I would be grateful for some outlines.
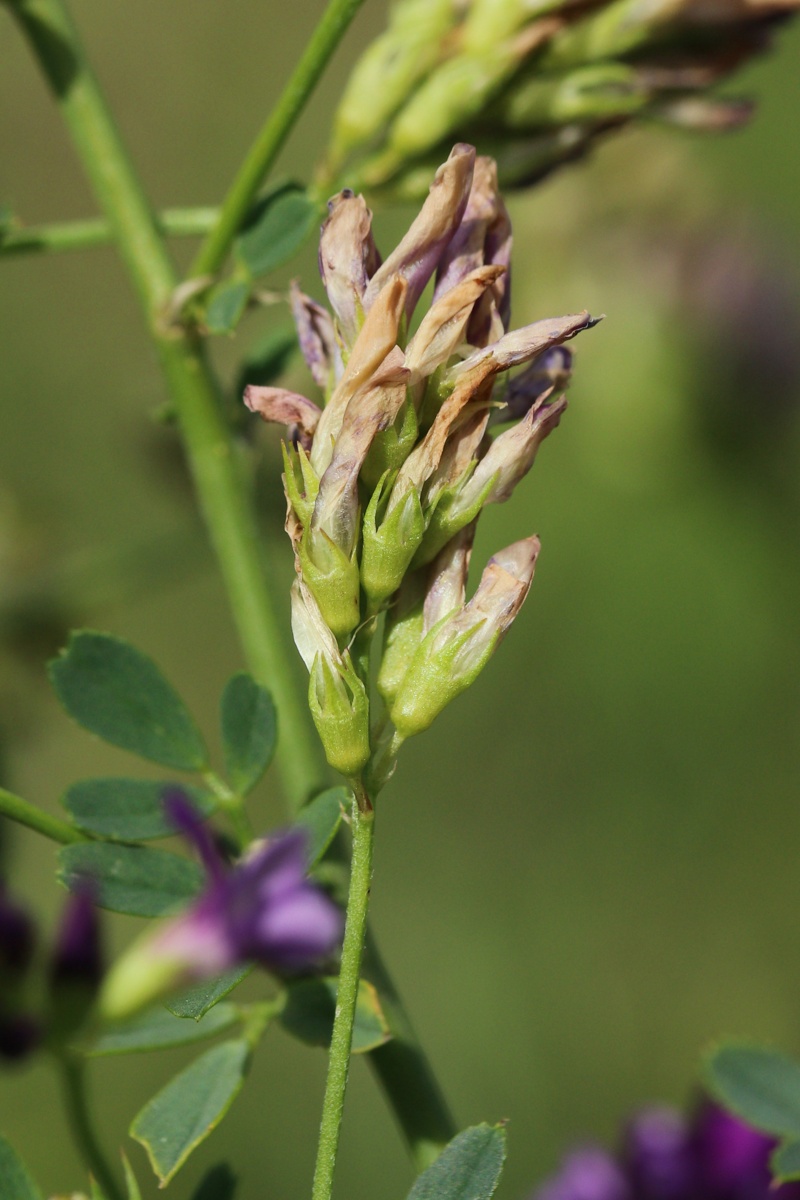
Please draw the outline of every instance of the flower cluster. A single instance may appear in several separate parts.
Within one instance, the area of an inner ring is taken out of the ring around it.
[[[36,927],[28,912],[8,894],[4,884],[0,883],[0,1058],[10,1061],[24,1059],[43,1041],[58,1042],[71,1036],[86,1018],[102,975],[102,961],[98,915],[94,904],[91,884],[87,881],[73,892],[66,901],[54,942],[47,955],[46,970],[46,1002],[43,1010],[33,1005],[29,997],[37,938]]]
[[[297,576],[293,597],[293,635],[310,674],[309,703],[330,763],[349,778],[359,777],[371,755],[367,678],[351,643],[386,608],[386,652],[377,678],[395,743],[427,727],[446,703],[472,682],[517,614],[530,586],[540,543],[532,536],[492,557],[471,600],[465,601],[466,579],[476,520],[485,504],[506,501],[533,463],[539,444],[558,423],[566,402],[556,391],[569,379],[571,358],[563,343],[594,323],[586,311],[509,330],[511,225],[499,191],[495,163],[460,143],[437,172],[422,210],[396,249],[382,262],[371,233],[371,213],[362,197],[345,190],[332,198],[320,240],[319,266],[333,316],[293,285],[292,301],[302,352],[327,401],[322,411],[306,397],[275,387],[248,387],[244,402],[265,419],[288,425],[284,481]],[[414,311],[430,280],[435,280],[430,306],[411,334]],[[519,365],[526,368],[509,381],[505,373]],[[489,427],[510,426],[492,438]]]
[[[396,0],[387,27],[357,63],[336,115],[325,177],[356,176],[363,187],[389,187],[396,193],[419,195],[427,171],[453,137],[475,138],[497,158],[504,186],[522,186],[536,181],[560,164],[580,156],[601,134],[641,117],[695,129],[721,130],[743,123],[752,111],[748,102],[709,96],[707,91],[768,46],[772,27],[798,7],[798,0],[596,0],[574,5],[554,0],[536,5],[518,0]]]
[[[200,814],[180,790],[171,788],[164,800],[171,822],[197,850],[207,874],[206,888],[191,907],[136,943],[112,968],[103,987],[100,1006],[104,1016],[115,1019],[126,1016],[163,992],[181,984],[210,977],[242,963],[257,962],[280,976],[305,972],[335,952],[341,940],[343,929],[342,913],[322,890],[307,878],[306,832],[298,828],[254,844],[249,853],[232,867],[225,862]]]
[[[773,1185],[769,1169],[770,1153],[778,1143],[712,1103],[704,1103],[689,1122],[676,1110],[662,1106],[646,1109],[632,1120],[625,1132],[621,1150],[615,1157],[599,1146],[588,1146],[572,1151],[564,1160],[558,1172],[536,1191],[531,1200],[799,1200],[800,1184]]]

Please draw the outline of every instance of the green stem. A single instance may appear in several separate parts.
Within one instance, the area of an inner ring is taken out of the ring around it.
[[[66,1052],[60,1059],[66,1107],[75,1141],[86,1166],[92,1173],[103,1192],[106,1200],[124,1200],[123,1192],[115,1177],[100,1146],[93,1126],[86,1085],[86,1069],[84,1060]]]
[[[67,844],[89,840],[85,835],[66,822],[50,815],[32,804],[4,789],[0,788],[0,814],[28,827],[61,844]]]
[[[281,95],[250,149],[223,202],[217,223],[201,247],[190,270],[190,277],[213,275],[220,270],[246,214],[250,208],[294,125],[348,27],[364,0],[330,0],[327,7]]]
[[[0,256],[6,257],[30,253],[68,251],[112,243],[115,239],[115,234],[109,221],[101,217],[17,228],[13,226],[0,233]],[[157,229],[163,236],[202,236],[212,229],[218,218],[219,210],[212,207],[166,209],[155,215]]]
[[[363,811],[355,802],[352,808],[353,849],[350,884],[336,1006],[312,1193],[312,1200],[330,1200],[333,1182],[348,1073],[362,956],[364,945],[372,868],[374,821],[373,808]]]

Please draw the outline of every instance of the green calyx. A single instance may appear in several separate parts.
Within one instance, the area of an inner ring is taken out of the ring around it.
[[[419,430],[416,409],[409,397],[402,407],[393,425],[377,434],[373,441],[360,473],[360,480],[370,489],[377,488],[383,476],[388,472],[395,472],[402,466],[417,441]]]
[[[387,516],[383,516],[388,499],[390,474],[386,471],[376,488],[365,513],[362,536],[361,581],[372,612],[379,611],[399,587],[425,534],[425,522],[418,490],[413,486]]]
[[[393,701],[389,706],[390,716],[399,734],[405,738],[424,731],[453,699],[473,683],[493,652],[500,633],[488,638],[480,637],[475,640],[485,621],[480,620],[455,638],[446,637],[446,626],[452,621],[454,614],[450,614],[437,623],[429,632],[418,647],[406,670]]]
[[[377,678],[377,689],[387,706],[391,707],[399,690],[410,663],[424,636],[423,609],[425,590],[425,579],[421,576],[406,578],[400,600],[387,614],[383,653]]]
[[[360,617],[360,586],[358,560],[355,548],[350,558],[323,530],[315,530],[308,526],[304,532],[297,551],[303,578],[313,593],[326,623],[340,643],[357,627]]]
[[[478,463],[472,463],[453,486],[442,490],[427,513],[427,529],[412,562],[414,569],[430,563],[451,539],[456,534],[476,518],[485,504],[498,478],[498,472],[491,476],[479,493],[465,506],[462,501],[462,494]]]
[[[308,698],[310,710],[330,766],[348,778],[357,778],[370,758],[369,719],[369,703],[365,687],[352,665],[349,654],[345,652],[342,658],[344,666],[341,670],[321,655],[316,656],[310,673]]]
[[[294,510],[304,529],[309,526],[319,488],[319,479],[311,465],[305,450],[300,445],[288,447],[282,442],[282,452],[284,467],[284,479],[286,492]]]

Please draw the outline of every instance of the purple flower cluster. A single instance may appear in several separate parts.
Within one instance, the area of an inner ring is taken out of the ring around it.
[[[533,1195],[532,1200],[800,1200],[800,1184],[772,1185],[768,1159],[777,1142],[710,1102],[702,1103],[690,1122],[670,1107],[653,1107],[643,1110],[630,1122],[624,1134],[620,1151],[615,1156],[599,1146],[588,1145],[569,1152],[557,1173],[543,1183]]]
[[[34,922],[26,910],[8,894],[5,884],[0,881],[0,1060],[17,1061],[25,1058],[47,1037],[67,1035],[75,1030],[85,1017],[102,975],[102,963],[99,923],[89,883],[69,896],[64,906],[59,927],[47,961],[49,1007],[46,1018],[31,1012],[25,995],[36,948],[37,934]]]

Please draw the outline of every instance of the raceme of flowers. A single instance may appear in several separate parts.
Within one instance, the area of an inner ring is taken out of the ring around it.
[[[518,612],[531,585],[539,541],[529,536],[491,557],[469,602],[465,590],[476,519],[484,505],[507,500],[533,463],[539,445],[558,423],[566,402],[558,391],[569,379],[571,358],[563,343],[595,323],[586,311],[510,329],[511,222],[499,191],[495,163],[460,143],[437,172],[421,211],[398,246],[383,261],[372,237],[371,214],[363,198],[345,190],[330,200],[320,239],[319,265],[332,315],[293,285],[292,305],[304,357],[326,400],[322,409],[302,395],[276,387],[248,387],[244,400],[251,410],[290,429],[284,452],[287,529],[293,545],[297,578],[293,590],[293,633],[310,675],[309,703],[330,764],[349,778],[359,778],[372,754],[367,678],[358,660],[359,637],[373,631],[375,616],[386,609],[385,648],[376,684],[390,718],[382,737],[396,748],[403,739],[426,728],[450,700],[473,682]],[[434,283],[429,308],[412,327],[419,300],[431,279]],[[524,367],[509,383],[507,371]]]
[[[336,114],[330,149],[322,173],[325,178],[358,177],[361,186],[417,197],[426,185],[426,176],[448,143],[458,137],[474,139],[497,158],[504,187],[531,185],[561,164],[581,156],[601,136],[639,118],[712,133],[741,125],[753,111],[749,100],[711,95],[708,91],[770,46],[773,29],[798,8],[799,0],[594,0],[576,5],[554,0],[534,4],[520,0],[395,0],[386,30],[369,46],[354,69]]]

